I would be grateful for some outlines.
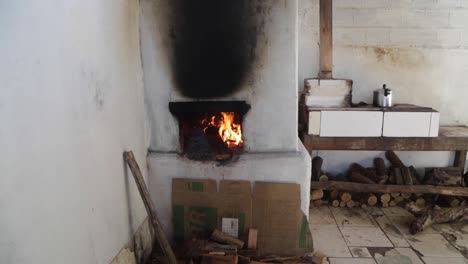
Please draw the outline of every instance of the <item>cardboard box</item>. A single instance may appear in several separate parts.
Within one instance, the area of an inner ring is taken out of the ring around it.
[[[245,235],[252,222],[252,210],[251,183],[248,181],[220,181],[220,192],[217,191],[217,185],[215,180],[173,179],[173,186],[172,198],[173,206],[173,217],[174,237],[175,241],[180,242],[188,239],[195,238],[204,239],[209,238],[213,229],[217,228],[221,231],[222,217],[235,218],[239,219],[239,233],[238,237],[242,239]]]
[[[218,193],[215,180],[208,180],[174,179],[172,196],[173,204],[173,217],[174,237],[177,242],[187,241],[193,238],[207,239],[215,227],[221,228],[222,217],[239,218],[239,225],[240,239],[247,241],[248,228],[254,227],[258,229],[257,248],[260,254],[301,255],[312,251],[312,241],[308,226],[307,219],[300,209],[301,202],[300,197],[300,184],[255,182],[253,195],[251,189],[251,183],[247,181],[221,181]]]
[[[300,208],[300,184],[276,183],[255,182],[253,197],[253,224],[258,230],[257,247],[260,254],[301,255],[312,251],[312,241],[308,226],[308,223]]]

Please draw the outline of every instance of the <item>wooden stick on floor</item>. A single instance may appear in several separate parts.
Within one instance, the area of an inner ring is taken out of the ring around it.
[[[151,199],[147,188],[140,169],[138,164],[136,161],[132,151],[124,152],[124,157],[133,175],[140,194],[144,203],[147,212],[152,225],[154,231],[156,235],[156,240],[158,241],[159,245],[163,252],[168,258],[168,263],[172,264],[176,264],[177,260],[166,236],[159,221],[154,205]]]

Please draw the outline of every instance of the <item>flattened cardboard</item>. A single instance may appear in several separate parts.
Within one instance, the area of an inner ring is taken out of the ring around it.
[[[243,240],[247,234],[248,228],[252,226],[252,202],[251,183],[248,181],[234,181],[222,180],[220,183],[218,212],[218,221],[219,225],[217,229],[221,229],[222,218],[235,218],[239,219],[239,224],[238,228],[239,232],[238,237]]]
[[[218,211],[216,199],[217,191],[216,181],[212,180],[173,179],[172,193],[173,213],[174,238],[176,242],[182,242],[193,238],[206,239],[211,235],[211,231],[217,226],[217,219]]]
[[[300,208],[300,185],[296,184],[255,182],[253,197],[253,226],[258,229],[258,234],[257,247],[261,254],[274,254],[295,255],[307,253],[312,251],[312,241],[307,221]]]

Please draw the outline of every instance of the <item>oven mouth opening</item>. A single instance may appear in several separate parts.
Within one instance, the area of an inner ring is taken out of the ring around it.
[[[197,160],[202,161],[211,160],[224,161],[232,159],[233,155],[242,153],[244,147],[243,122],[243,117],[251,107],[244,101],[198,101],[196,102],[173,102],[169,103],[169,110],[178,118],[179,124],[179,136],[181,149],[183,155],[192,160]]]

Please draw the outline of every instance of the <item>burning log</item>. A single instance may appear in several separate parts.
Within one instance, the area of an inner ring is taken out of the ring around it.
[[[312,163],[312,180],[314,181],[318,181],[320,176],[322,175],[321,172],[322,171],[323,159],[319,156],[317,156],[313,158]]]
[[[425,210],[414,220],[410,227],[411,234],[416,234],[422,231],[428,227],[434,224],[438,224],[456,221],[464,221],[468,220],[468,207],[464,204],[457,208],[443,209],[437,206],[433,206],[433,207]]]
[[[392,166],[392,167],[396,168],[400,168],[405,167],[404,163],[401,160],[396,154],[394,151],[387,151],[385,154],[386,157],[390,162]]]

